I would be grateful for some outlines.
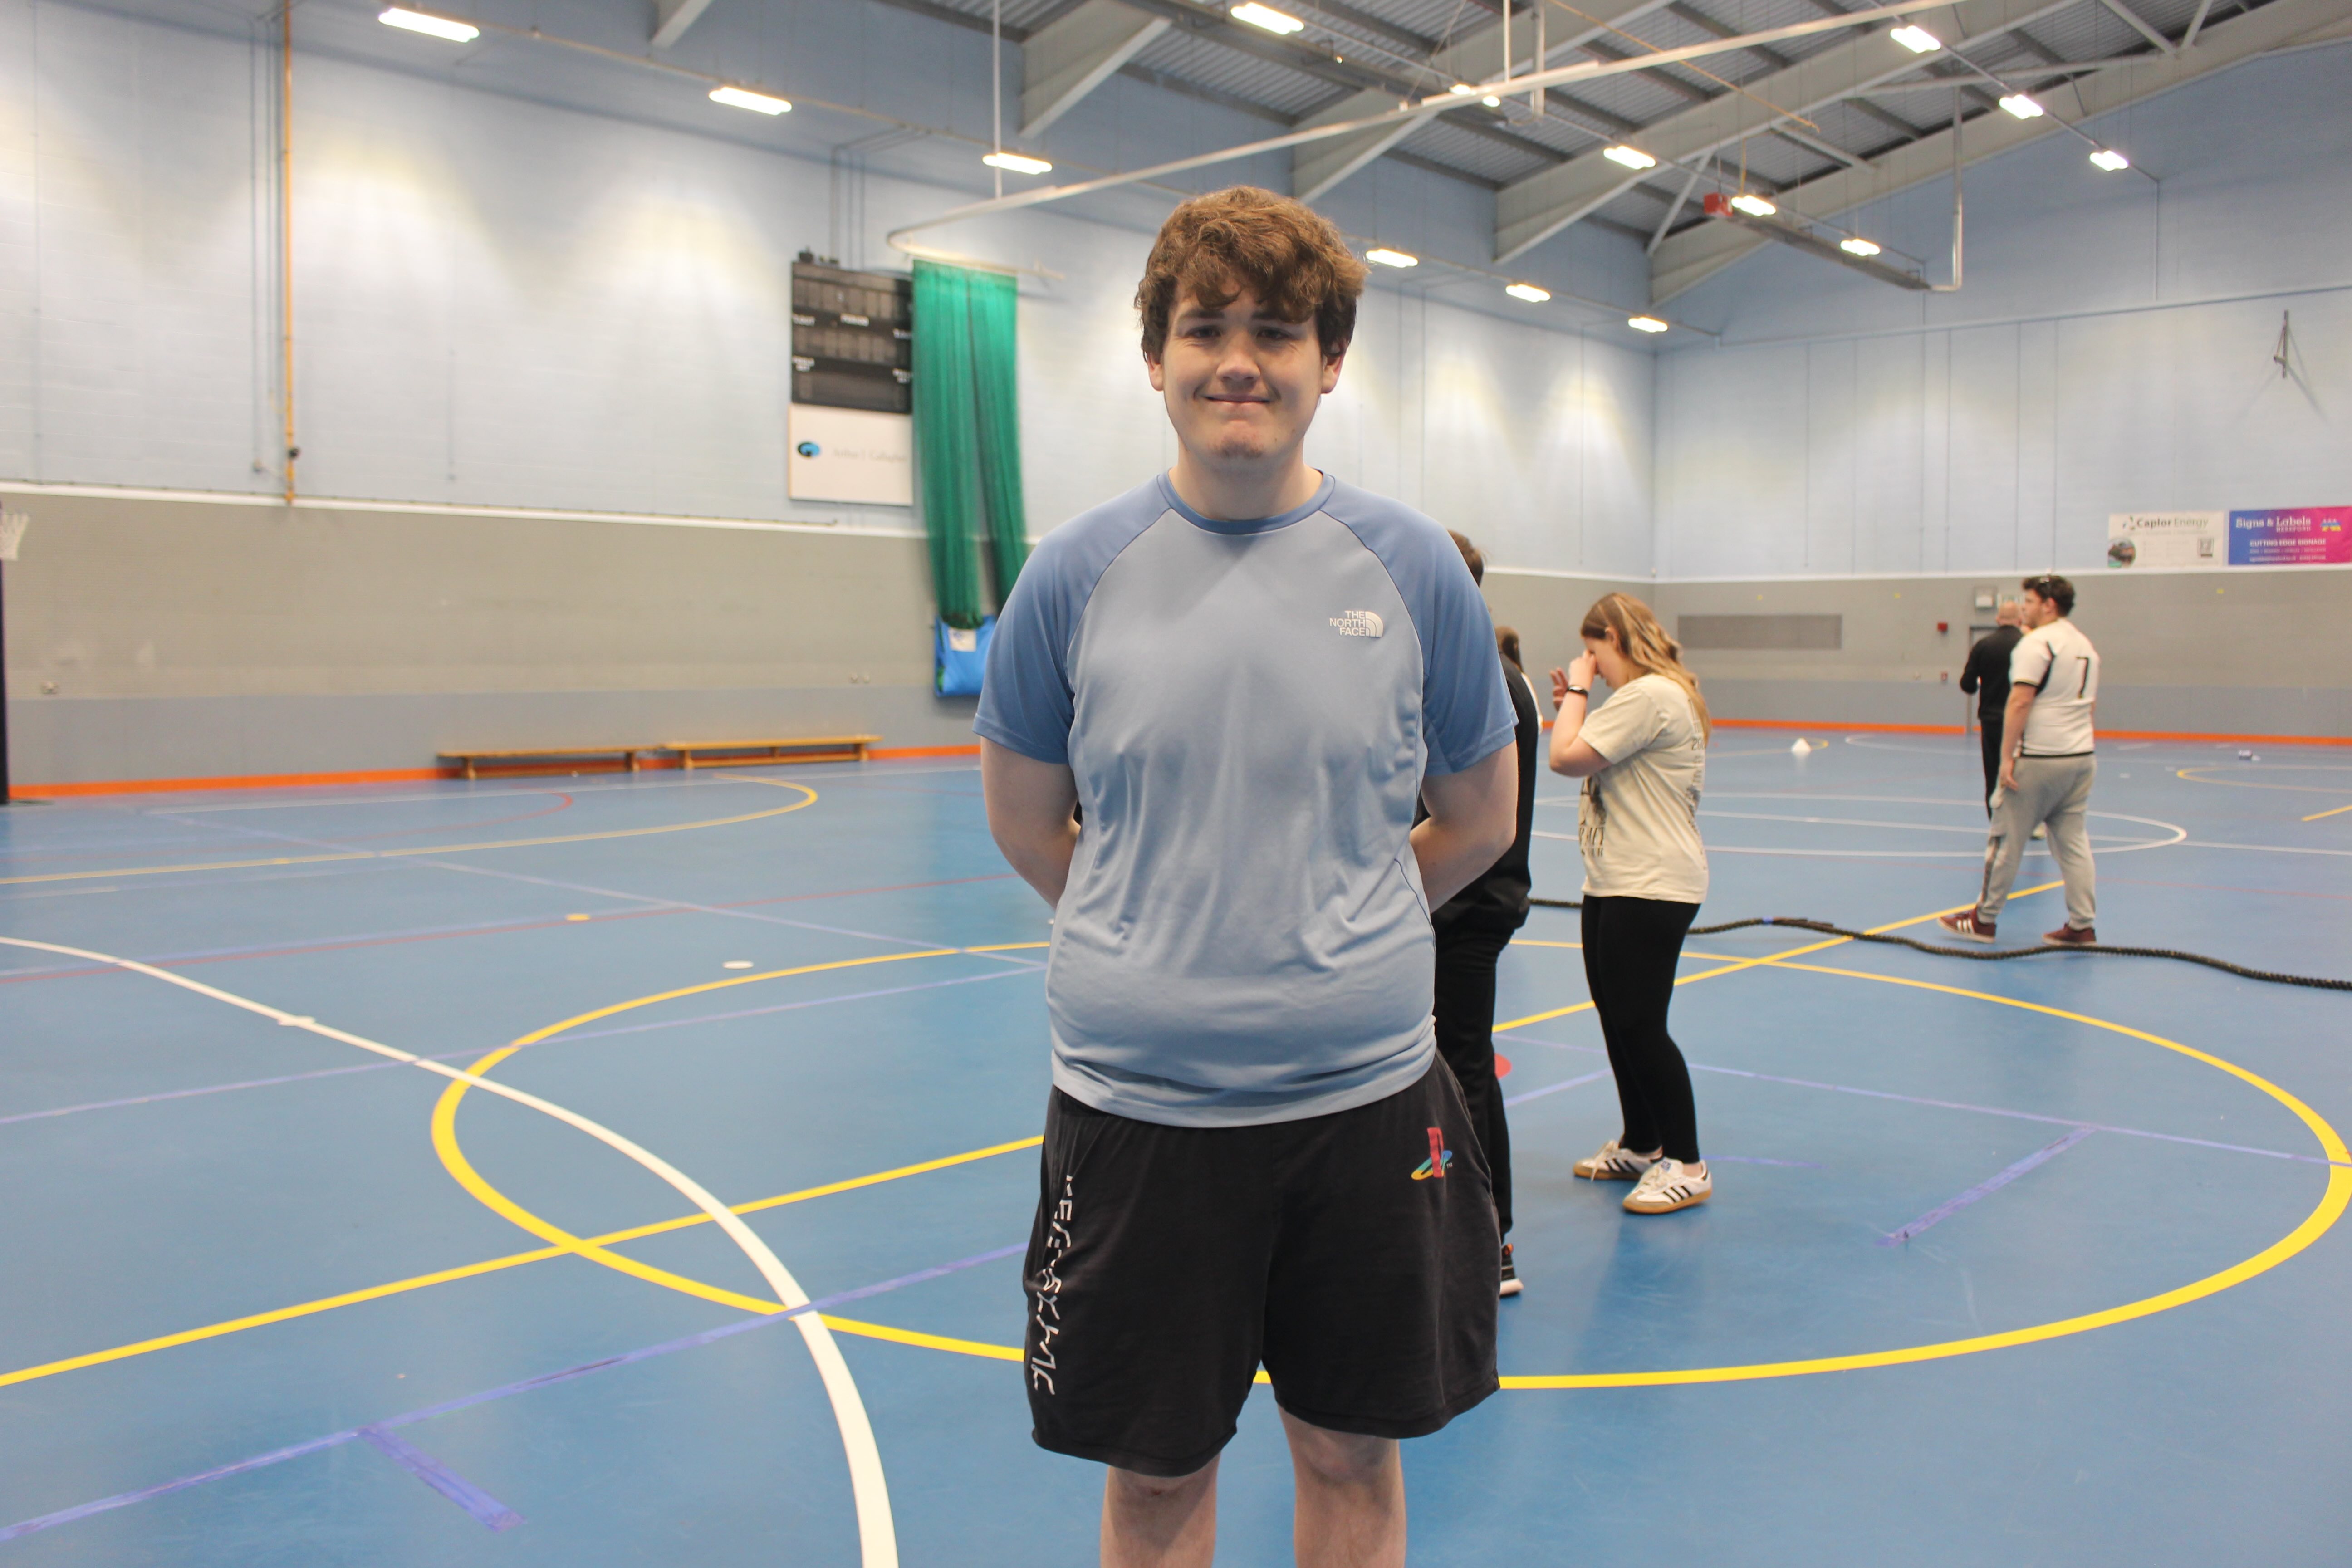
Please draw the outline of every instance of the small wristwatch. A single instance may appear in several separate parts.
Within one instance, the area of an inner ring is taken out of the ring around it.
[[[1572,684],[1568,684],[1565,689],[1568,693],[1589,698],[1590,692],[1589,688],[1579,686]]]

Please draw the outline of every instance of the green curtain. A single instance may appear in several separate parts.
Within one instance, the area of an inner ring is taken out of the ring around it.
[[[914,379],[916,437],[927,532],[940,619],[956,627],[977,626],[983,616],[977,538],[984,529],[990,543],[995,596],[1000,605],[1013,586],[1027,553],[1018,426],[1015,281],[1012,277],[916,259],[914,270]]]

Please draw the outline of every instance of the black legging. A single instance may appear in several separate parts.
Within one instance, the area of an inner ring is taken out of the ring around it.
[[[1438,930],[1436,940],[1434,1016],[1437,1047],[1460,1085],[1476,1136],[1488,1164],[1500,1231],[1507,1236],[1512,1225],[1510,1162],[1507,1126],[1495,1065],[1493,1029],[1497,959],[1513,934],[1505,930],[1465,930],[1453,924]]]
[[[1629,897],[1586,897],[1581,906],[1583,956],[1589,989],[1601,1022],[1623,1115],[1622,1148],[1642,1154],[1662,1146],[1667,1157],[1689,1163],[1701,1159],[1691,1082],[1685,1062],[1666,1028],[1678,954],[1698,905]]]

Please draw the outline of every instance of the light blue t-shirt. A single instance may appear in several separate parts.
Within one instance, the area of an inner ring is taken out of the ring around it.
[[[1377,1100],[1417,1082],[1433,1057],[1432,924],[1409,837],[1423,774],[1456,773],[1514,743],[1514,719],[1486,606],[1448,533],[1423,514],[1328,478],[1307,506],[1262,521],[1212,521],[1189,510],[1163,476],[1064,525],[1042,540],[1000,615],[974,729],[988,741],[1074,771],[1083,822],[1052,941],[1046,991],[1056,1086],[1093,1108],[1141,1121],[1183,1126],[1247,1125],[1322,1115]]]

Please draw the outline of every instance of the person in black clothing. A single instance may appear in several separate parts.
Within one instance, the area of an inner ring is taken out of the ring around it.
[[[1511,847],[1493,866],[1431,915],[1435,935],[1434,1023],[1438,1050],[1457,1079],[1490,1172],[1499,1230],[1507,1238],[1513,1222],[1508,1133],[1493,1041],[1497,963],[1501,952],[1527,918],[1531,883],[1528,866],[1541,725],[1532,689],[1519,666],[1500,652],[1517,644],[1517,635],[1498,627],[1498,658],[1516,716],[1518,770],[1517,830]],[[1521,1290],[1508,1241],[1502,1247],[1500,1289],[1507,1297]],[[1483,557],[1467,539],[1456,531],[1454,536],[1475,581],[1483,581]]]
[[[2006,706],[2011,688],[2011,657],[2022,637],[2020,605],[2016,600],[2003,600],[1998,608],[1996,629],[1971,647],[1959,682],[1961,692],[1977,694],[1987,811],[1990,816],[1992,796],[1999,784]]]

